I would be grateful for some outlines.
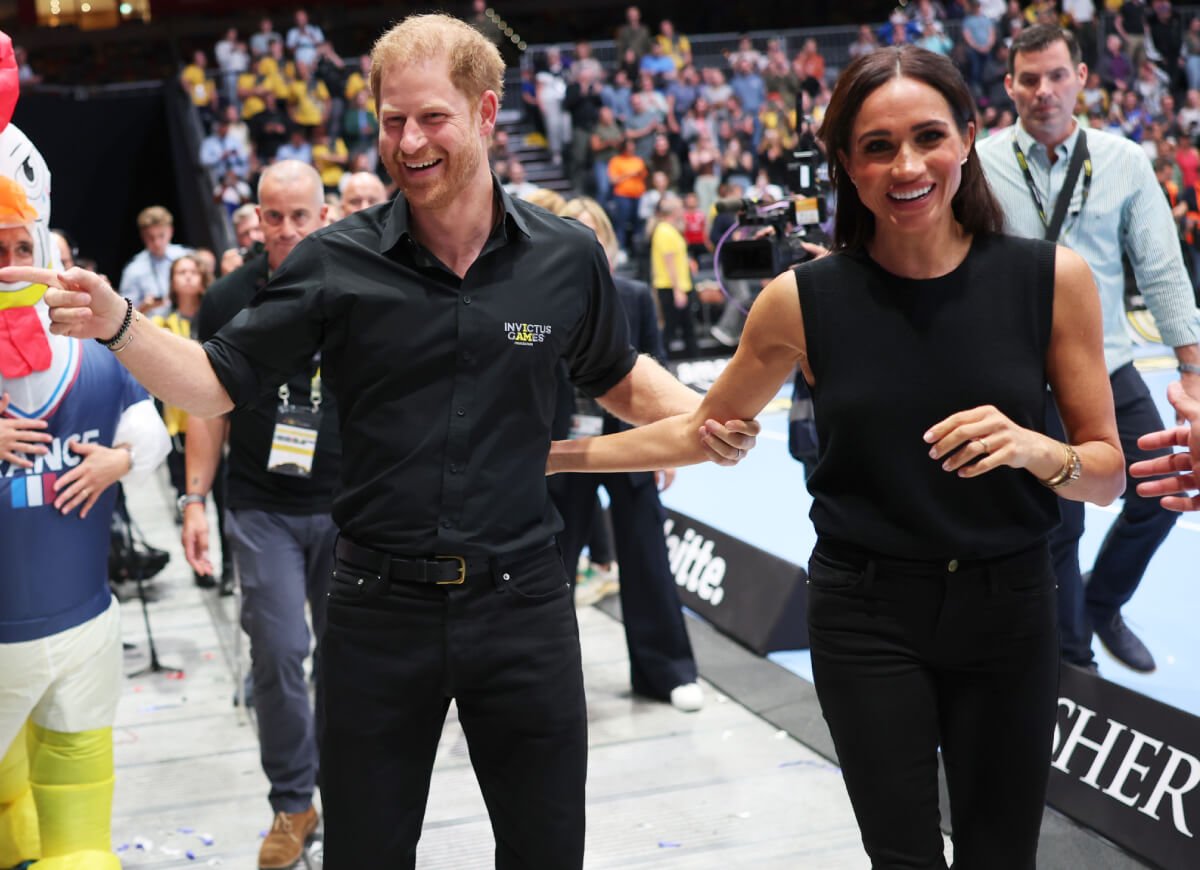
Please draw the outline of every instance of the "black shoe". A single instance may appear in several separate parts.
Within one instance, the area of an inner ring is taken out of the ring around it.
[[[210,589],[217,587],[217,580],[210,574],[201,574],[194,571],[194,582],[196,586],[202,589]]]
[[[1110,654],[1119,661],[1133,670],[1144,673],[1152,672],[1157,668],[1153,656],[1144,644],[1128,627],[1119,610],[1109,618],[1102,620],[1097,620],[1094,628],[1096,635]]]
[[[228,597],[234,595],[234,576],[231,569],[227,569],[222,573],[219,584],[219,595],[222,597]]]

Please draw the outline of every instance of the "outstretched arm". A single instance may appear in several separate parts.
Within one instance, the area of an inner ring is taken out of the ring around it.
[[[200,416],[217,416],[232,409],[233,403],[211,367],[207,355],[199,344],[160,328],[136,314],[118,358],[141,384],[159,399]],[[44,298],[50,309],[51,333],[81,338],[110,339],[118,333],[126,316],[127,303],[101,275],[76,267],[67,272],[21,267],[0,268],[0,281],[8,283],[40,283],[49,286]]]
[[[804,354],[803,325],[794,275],[790,271],[772,281],[756,301],[752,309],[738,351],[714,385],[693,410],[629,431],[601,437],[554,442],[547,465],[548,473],[572,471],[606,472],[611,471],[649,471],[698,463],[710,457],[701,436],[710,435],[716,421],[751,421],[774,396]]]

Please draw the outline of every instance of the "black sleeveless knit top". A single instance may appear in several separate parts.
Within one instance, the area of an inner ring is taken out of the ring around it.
[[[979,234],[963,262],[949,274],[933,279],[909,280],[887,272],[862,251],[842,252],[795,267],[814,382],[813,396],[821,456],[808,484],[814,500],[810,515],[819,536],[901,559],[987,558],[1024,549],[1045,538],[1059,520],[1057,497],[1026,471],[1003,467],[973,479],[962,479],[930,457],[923,435],[932,425],[954,413],[990,403],[1020,426],[1043,432],[1047,389],[1045,360],[1051,334],[1055,248],[1050,242]]]

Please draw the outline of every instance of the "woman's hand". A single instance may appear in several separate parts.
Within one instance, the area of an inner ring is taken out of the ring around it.
[[[49,451],[45,444],[52,442],[53,437],[42,431],[47,428],[47,422],[42,420],[0,417],[0,459],[20,468],[32,468],[33,462],[26,457],[30,455],[44,455]],[[0,398],[0,416],[6,411],[10,400],[9,394],[5,393]]]
[[[935,424],[923,436],[926,443],[931,444],[930,458],[941,461],[944,470],[965,478],[976,477],[1002,466],[1028,470],[1040,480],[1050,479],[1063,468],[1064,454],[1061,444],[1045,435],[1018,426],[994,406],[986,405],[954,414]]]
[[[106,447],[99,444],[73,441],[66,446],[72,451],[84,457],[83,461],[57,479],[54,485],[57,495],[53,506],[65,515],[81,505],[80,518],[85,518],[104,491],[128,472],[132,465],[132,456],[127,449]]]

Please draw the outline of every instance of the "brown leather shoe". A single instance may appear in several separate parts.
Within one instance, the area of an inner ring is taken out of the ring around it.
[[[305,844],[317,828],[319,817],[314,807],[310,807],[299,813],[277,812],[271,827],[260,848],[258,863],[260,870],[285,870],[294,866],[303,854]]]

